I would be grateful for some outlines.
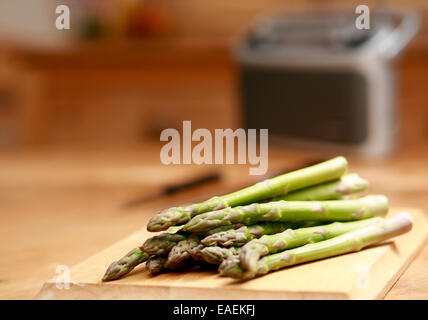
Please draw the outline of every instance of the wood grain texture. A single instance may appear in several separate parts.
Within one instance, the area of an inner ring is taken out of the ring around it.
[[[122,279],[105,284],[100,281],[108,265],[151,235],[143,229],[120,241],[72,268],[70,272],[70,281],[65,282],[64,278],[60,276],[45,283],[36,299],[376,299],[383,298],[388,291],[422,247],[428,235],[428,221],[422,211],[417,209],[390,209],[389,217],[401,211],[408,211],[415,221],[414,227],[410,232],[391,241],[357,252],[288,268],[245,282],[241,282],[228,278],[219,276],[216,270],[192,270],[163,274],[151,277],[142,265]],[[65,290],[64,285],[70,288]]]

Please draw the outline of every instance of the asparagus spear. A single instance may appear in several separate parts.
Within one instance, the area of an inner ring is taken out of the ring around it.
[[[148,231],[160,231],[174,225],[185,223],[195,216],[202,213],[240,205],[244,205],[280,195],[284,195],[289,192],[310,186],[337,179],[345,173],[347,168],[347,160],[343,157],[337,157],[319,164],[298,170],[275,177],[226,195],[214,197],[206,201],[188,206],[174,207],[167,209],[152,217],[147,227]]]
[[[224,226],[203,232],[202,234],[206,235],[210,235],[215,233],[229,230],[241,227],[243,225],[241,224],[235,224],[237,225],[232,225]],[[179,226],[172,226],[168,228],[165,232],[169,234],[176,234],[181,231],[184,231],[182,230],[184,226],[185,225],[181,225]]]
[[[223,226],[203,232],[199,235],[204,236],[209,236],[217,233],[222,232],[239,228],[243,226],[242,224],[232,224],[234,225]],[[181,225],[181,228],[185,227],[183,226],[185,225]]]
[[[147,239],[142,246],[132,250],[119,260],[112,263],[108,268],[103,278],[103,281],[108,281],[117,279],[130,272],[137,265],[148,260],[151,254],[157,256],[167,254],[176,244],[178,242],[186,238],[186,236],[178,233],[181,230],[182,226],[178,227],[172,227],[162,234]],[[224,229],[223,227],[216,230],[220,231]]]
[[[179,225],[181,226],[172,226],[168,228],[165,232],[169,234],[175,234],[181,231],[182,231],[182,229],[183,225]]]
[[[390,219],[380,221],[324,241],[303,246],[267,256],[257,262],[256,272],[246,271],[240,266],[239,261],[236,257],[223,261],[219,268],[220,274],[241,279],[247,279],[266,274],[268,272],[294,265],[348,253],[358,251],[368,246],[405,233],[411,230],[413,222],[409,214],[402,212]]]
[[[198,244],[198,245],[193,247],[188,250],[188,252],[192,258],[193,260],[201,262],[206,262],[202,255],[202,250],[206,247],[202,244]]]
[[[146,267],[149,272],[153,276],[168,270],[172,271],[176,271],[182,269],[192,267],[196,265],[194,260],[190,259],[186,259],[178,262],[175,264],[171,264],[167,265],[167,257],[165,256],[151,256],[147,262]]]
[[[192,234],[186,239],[179,242],[173,247],[169,253],[166,261],[165,266],[168,269],[174,270],[179,269],[186,265],[186,261],[192,257],[188,251],[195,247],[199,244],[199,240],[196,234]]]
[[[156,275],[164,271],[165,269],[165,263],[167,258],[164,256],[151,256],[146,263],[146,269],[149,271],[150,275]]]
[[[158,235],[150,238],[145,241],[141,248],[142,250],[150,255],[155,255],[157,256],[166,254],[180,241],[186,239],[186,236],[181,234],[164,232],[164,233]]]
[[[239,248],[235,247],[225,248],[216,246],[213,246],[209,247],[205,247],[200,251],[201,255],[205,262],[212,264],[218,265],[220,264],[226,259],[233,256],[236,256],[239,250]]]
[[[307,201],[278,201],[259,204],[255,203],[247,206],[231,208],[209,212],[196,216],[183,227],[183,230],[190,232],[198,232],[236,223],[252,224],[263,221],[289,222],[304,221],[347,221],[367,218],[386,213],[388,209],[388,201],[386,197],[382,195],[370,195],[359,199],[349,200],[317,201],[315,202]]]
[[[134,248],[123,257],[119,260],[114,262],[110,265],[106,271],[104,277],[103,275],[102,281],[109,281],[117,279],[130,272],[139,264],[145,261],[149,258],[149,254],[143,251],[139,248]]]
[[[368,181],[360,178],[356,173],[343,175],[340,179],[334,181],[328,182],[298,190],[290,193],[286,195],[273,198],[272,201],[277,201],[281,200],[290,201],[305,201],[338,200],[348,199],[350,197],[355,197],[366,191],[368,189],[369,185]]]
[[[257,263],[262,256],[301,246],[307,244],[321,241],[332,238],[350,231],[366,226],[370,224],[377,223],[384,219],[378,217],[377,218],[373,218],[350,222],[335,222],[327,225],[297,229],[295,230],[289,229],[283,232],[272,235],[266,235],[258,239],[251,241],[243,246],[239,254],[241,266],[245,269],[250,271],[255,272],[257,267]]]
[[[226,276],[230,277],[244,280],[245,279],[249,279],[257,276],[258,275],[254,273],[246,270],[241,267],[239,255],[232,255],[221,261],[223,262],[219,265],[218,272],[219,272],[221,276]]]
[[[227,247],[235,246],[239,246],[243,245],[253,239],[258,238],[264,235],[270,234],[274,234],[285,230],[289,228],[293,228],[297,227],[300,223],[284,223],[268,222],[264,222],[259,224],[247,226],[243,226],[240,228],[216,233],[208,236],[202,239],[200,242],[206,246],[214,246],[221,245]]]

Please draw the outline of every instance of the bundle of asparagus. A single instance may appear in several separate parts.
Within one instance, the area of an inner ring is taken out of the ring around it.
[[[232,193],[212,198],[203,202],[186,206],[169,208],[152,217],[147,227],[148,231],[164,231],[146,240],[140,247],[135,248],[109,266],[102,281],[118,279],[131,271],[138,265],[147,261],[146,269],[153,275],[166,271],[172,271],[204,265],[217,265],[221,275],[242,279],[250,279],[288,266],[360,250],[369,245],[382,241],[409,231],[413,225],[409,215],[402,213],[390,219],[381,218],[388,212],[388,199],[382,195],[365,195],[370,184],[356,174],[347,174],[347,160],[343,157],[338,157],[313,166],[284,174]]]

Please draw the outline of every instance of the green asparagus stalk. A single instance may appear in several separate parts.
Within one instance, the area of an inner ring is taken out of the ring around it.
[[[241,246],[253,239],[259,238],[264,235],[270,234],[274,234],[285,230],[289,228],[294,228],[300,225],[297,223],[284,223],[268,222],[264,222],[259,224],[247,226],[243,226],[240,228],[216,233],[208,236],[202,239],[201,243],[206,246],[216,246],[220,245],[226,247],[237,246]]]
[[[141,248],[145,252],[150,255],[154,255],[158,256],[167,254],[177,243],[181,241],[186,239],[186,236],[181,234],[164,232],[164,233],[158,235],[150,238],[145,241]]]
[[[242,227],[242,224],[233,224],[235,225],[221,226],[221,227],[209,230],[199,233],[199,235],[204,236],[208,236],[216,233],[225,231],[235,229]],[[173,226],[168,228],[165,232],[169,234],[176,234],[181,231],[184,231],[182,230],[184,226],[185,225],[181,225],[179,226]]]
[[[201,255],[205,262],[210,263],[208,264],[220,265],[225,259],[229,258],[238,254],[239,248],[237,247],[232,247],[226,248],[215,246],[211,246],[213,247],[206,247],[201,250]]]
[[[186,238],[186,236],[176,233],[181,230],[181,227],[171,227],[168,231],[156,236],[147,239],[144,244],[140,247],[132,250],[119,260],[112,263],[108,268],[103,278],[103,281],[108,281],[117,279],[132,271],[135,267],[137,265],[148,260],[151,255],[159,256],[167,254],[176,244],[178,242]]]
[[[102,279],[104,281],[109,281],[117,279],[132,271],[137,265],[145,261],[149,258],[149,254],[143,251],[139,248],[134,248],[123,257],[119,260],[114,262],[109,266]]]
[[[290,193],[286,195],[273,198],[272,201],[278,201],[282,200],[289,201],[311,201],[334,200],[343,200],[356,197],[364,192],[368,189],[369,185],[368,181],[360,178],[356,173],[343,175],[340,179],[301,189]]]
[[[222,275],[230,276],[234,278],[247,279],[262,275],[275,270],[298,264],[348,253],[358,251],[368,246],[405,233],[411,230],[413,222],[409,214],[402,212],[392,218],[373,223],[359,229],[354,230],[327,240],[299,247],[274,254],[266,256],[258,261],[257,266],[254,272],[244,270],[236,257],[226,260],[220,265],[219,270]]]
[[[198,232],[237,223],[242,223],[248,225],[263,221],[288,222],[307,221],[347,221],[367,218],[387,213],[388,207],[388,201],[386,197],[382,195],[370,195],[362,198],[351,200],[315,201],[280,201],[257,204],[257,203],[242,207],[228,208],[216,211],[209,212],[196,216],[183,227],[183,230],[190,232]]]
[[[269,254],[276,253],[284,250],[301,246],[309,243],[313,243],[332,238],[345,233],[374,223],[378,223],[384,219],[378,217],[377,218],[373,218],[350,222],[336,222],[326,225],[321,226],[297,229],[295,230],[289,229],[283,232],[271,235],[266,235],[258,239],[251,241],[243,246],[239,254],[241,266],[245,269],[256,273],[257,263],[260,258]]]
[[[239,255],[232,255],[221,261],[223,262],[219,265],[218,272],[219,272],[221,276],[226,276],[230,277],[244,280],[252,278],[257,276],[258,275],[254,273],[246,270],[241,266],[240,261]]]
[[[201,236],[209,236],[217,233],[226,231],[231,230],[237,229],[243,226],[242,224],[232,224],[234,225],[223,226],[200,233]],[[181,225],[181,228],[185,227],[183,226],[185,225]]]
[[[195,247],[199,244],[199,240],[197,235],[193,234],[188,237],[188,238],[177,243],[171,250],[168,255],[165,265],[166,269],[175,270],[183,268],[186,264],[186,260],[190,259],[191,257],[189,250]]]
[[[202,255],[202,250],[206,247],[202,244],[198,244],[197,246],[194,246],[188,250],[188,252],[192,258],[194,260],[200,262],[205,262],[205,260]]]
[[[181,231],[182,231],[183,225],[179,225],[181,226],[172,226],[168,228],[165,232],[169,234],[175,234]]]
[[[298,170],[275,177],[229,194],[214,197],[206,201],[188,206],[174,207],[167,209],[152,217],[147,227],[148,231],[159,231],[164,230],[171,226],[185,223],[195,216],[203,213],[251,203],[276,196],[283,195],[295,190],[337,179],[345,173],[347,168],[347,160],[343,157],[337,157],[319,164]]]
[[[165,269],[165,263],[167,258],[164,256],[151,256],[146,263],[146,268],[152,276],[156,275],[163,272]]]

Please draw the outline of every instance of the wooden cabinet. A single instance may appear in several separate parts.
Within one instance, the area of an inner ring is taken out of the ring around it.
[[[0,56],[0,147],[36,143],[42,141],[44,135],[43,130],[45,118],[42,98],[43,92],[43,80],[36,74],[24,69],[12,58],[5,56]]]

